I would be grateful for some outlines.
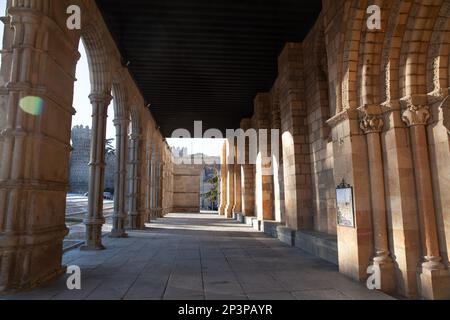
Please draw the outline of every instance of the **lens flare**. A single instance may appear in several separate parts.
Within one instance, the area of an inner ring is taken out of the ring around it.
[[[21,99],[19,104],[21,109],[25,112],[32,115],[37,116],[41,115],[43,111],[44,107],[44,101],[42,98],[34,96],[27,96]]]

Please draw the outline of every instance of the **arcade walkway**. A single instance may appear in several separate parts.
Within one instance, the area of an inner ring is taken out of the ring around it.
[[[71,250],[64,255],[64,265],[78,265],[82,271],[82,290],[69,291],[66,287],[66,274],[55,281],[36,290],[2,298],[11,299],[219,299],[390,299],[385,294],[368,290],[362,285],[352,281],[339,274],[335,266],[255,231],[248,226],[210,214],[171,214],[150,225],[148,230],[129,233],[130,237],[126,239],[115,239],[104,237],[104,243],[108,250],[96,252],[82,252],[77,249]]]

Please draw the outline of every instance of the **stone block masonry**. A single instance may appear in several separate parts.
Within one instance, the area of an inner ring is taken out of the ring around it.
[[[84,126],[73,126],[71,135],[72,147],[73,148],[70,157],[70,179],[69,177],[70,192],[73,193],[83,194],[88,192],[89,174],[90,151],[92,134],[92,130],[88,126]],[[114,190],[114,183],[116,167],[116,155],[108,153],[106,156],[105,185],[105,189],[109,189]]]

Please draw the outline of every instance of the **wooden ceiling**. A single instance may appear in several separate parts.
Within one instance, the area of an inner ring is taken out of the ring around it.
[[[296,0],[207,0],[96,0],[104,18],[120,50],[124,60],[130,62],[128,67],[146,100],[151,104],[150,110],[159,125],[164,136],[170,137],[174,129],[185,128],[192,131],[194,120],[202,120],[204,129],[217,128],[222,130],[239,127],[241,118],[251,116],[253,109],[253,99],[257,92],[269,91],[277,75],[277,57],[286,42],[291,41],[298,42],[303,40],[315,22],[321,9],[321,0],[304,1]]]

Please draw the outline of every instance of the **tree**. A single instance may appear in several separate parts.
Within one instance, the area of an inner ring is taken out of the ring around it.
[[[105,144],[105,154],[108,156],[115,155],[115,149],[112,144],[113,140],[112,138],[110,139],[106,139]]]
[[[218,171],[215,167],[214,170],[212,177],[207,180],[206,182],[211,184],[212,188],[207,192],[202,195],[213,204],[213,205],[218,202],[219,186],[219,176]]]

